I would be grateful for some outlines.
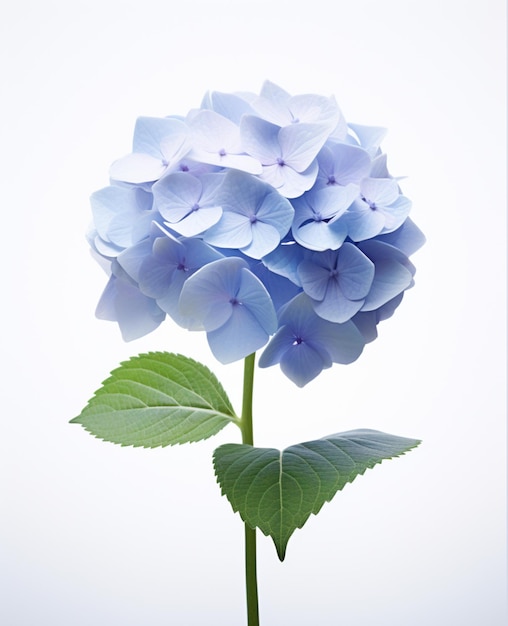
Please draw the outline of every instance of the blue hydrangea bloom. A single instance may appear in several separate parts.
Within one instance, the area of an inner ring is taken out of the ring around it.
[[[182,116],[140,117],[135,124],[132,152],[111,164],[109,185],[91,195],[93,222],[87,236],[94,256],[110,275],[96,310],[99,318],[116,321],[126,342],[154,331],[167,316],[185,329],[205,331],[213,355],[226,364],[263,349],[259,362],[261,368],[279,364],[284,374],[301,387],[334,363],[348,364],[358,358],[366,344],[377,337],[379,323],[392,315],[414,283],[415,268],[409,258],[424,244],[424,236],[408,215],[412,205],[390,172],[381,146],[386,128],[348,123],[333,97],[314,94],[291,94],[268,80],[258,93],[207,92],[198,106]]]

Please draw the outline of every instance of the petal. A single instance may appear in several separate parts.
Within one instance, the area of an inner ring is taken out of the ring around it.
[[[311,220],[299,227],[293,226],[292,232],[295,239],[299,244],[310,250],[317,251],[323,251],[328,249],[335,250],[339,248],[345,240],[348,233],[346,225],[344,221],[337,221],[329,223]]]
[[[407,218],[403,224],[398,229],[387,234],[380,235],[379,240],[390,244],[402,251],[402,252],[408,256],[412,255],[415,252],[424,244],[426,239],[422,232],[410,218]]]
[[[331,143],[324,146],[318,156],[318,160],[320,167],[323,171],[324,184],[330,184],[330,178],[338,184],[343,186],[353,183],[357,184],[364,178],[368,176],[371,170],[371,160],[369,155],[364,149],[357,146],[341,143]]]
[[[316,179],[318,168],[317,162],[315,160],[307,170],[300,173],[295,171],[291,166],[287,165],[276,164],[263,167],[263,173],[260,175],[263,180],[277,189],[279,193],[287,198],[297,198],[312,187]]]
[[[361,311],[369,311],[377,309],[406,289],[412,284],[413,277],[410,271],[399,263],[394,259],[384,259],[375,263],[375,273],[373,283],[362,307]]]
[[[277,158],[281,157],[281,150],[278,137],[279,127],[255,116],[247,115],[242,118],[240,125],[240,133],[243,150],[258,160],[264,165],[270,165],[277,162]]]
[[[207,331],[215,330],[224,324],[232,314],[233,306],[232,302],[237,295],[240,285],[240,270],[247,266],[246,262],[237,257],[230,257],[217,260],[206,265],[193,274],[185,283],[180,296],[179,309],[181,315],[202,324]]]
[[[165,317],[165,313],[159,308],[154,300],[143,295],[135,285],[125,280],[112,276],[106,288],[101,297],[96,310],[96,316],[100,319],[117,321],[124,341],[131,341],[152,332],[161,324]]]
[[[322,300],[326,295],[330,278],[330,270],[310,260],[303,260],[298,266],[297,272],[302,286],[305,292],[314,300]]]
[[[325,142],[328,134],[325,127],[315,124],[309,124],[301,123],[281,128],[278,135],[283,160],[297,172],[302,172],[308,168],[314,160]]]
[[[260,259],[275,249],[280,244],[280,236],[278,230],[270,224],[258,220],[250,225],[252,241],[246,246],[241,248],[241,251],[246,255],[255,259]]]
[[[290,326],[285,325],[281,327],[271,339],[261,355],[258,362],[259,367],[265,368],[280,363],[281,360],[286,351],[291,348],[295,339],[295,334]]]
[[[172,142],[174,148],[181,147],[186,141],[188,134],[188,130],[184,122],[175,118],[141,117],[137,119],[134,132],[133,149],[133,153],[144,153],[160,159],[165,155],[161,150],[161,145],[165,140],[167,149],[169,148],[168,140]]]
[[[366,202],[359,199],[354,201],[352,205],[344,215],[347,224],[349,237],[354,241],[362,241],[374,237],[380,233],[383,229],[385,221],[385,216],[383,211],[371,209]]]
[[[200,199],[202,191],[202,183],[198,178],[188,173],[178,172],[166,176],[153,185],[152,189],[156,206],[162,216],[170,222],[176,222],[183,218]]]
[[[331,366],[331,360],[327,361],[323,361],[323,353],[310,344],[303,342],[290,347],[284,354],[281,359],[280,365],[283,373],[299,387],[302,387],[319,375],[323,369]]]
[[[276,331],[278,324],[277,318],[274,307],[269,294],[262,282],[246,267],[241,270],[241,280],[239,289],[236,297],[243,307],[249,310],[249,311],[266,333],[272,334]]]
[[[325,297],[320,301],[313,301],[313,307],[317,315],[328,321],[338,323],[344,323],[351,319],[361,308],[363,304],[363,300],[351,300],[345,297],[336,280],[330,280],[327,289]]]
[[[203,233],[217,223],[220,219],[223,213],[221,207],[217,206],[218,207],[210,207],[200,208],[191,212],[177,223],[169,223],[168,225],[180,234],[186,237],[191,237]]]
[[[361,193],[368,201],[375,203],[378,206],[383,207],[391,205],[399,197],[399,189],[397,181],[392,178],[366,178],[361,181],[360,187]]]
[[[189,123],[194,148],[211,153],[217,153],[222,149],[236,153],[244,152],[240,145],[240,134],[239,127],[227,118],[211,110],[201,110],[193,116]]]
[[[117,160],[111,165],[109,173],[111,179],[136,184],[159,180],[166,170],[166,166],[161,159],[142,153],[132,153]]]
[[[385,216],[385,224],[382,232],[390,232],[400,227],[408,216],[411,208],[411,200],[400,194],[396,201],[389,206],[382,209]]]
[[[248,309],[240,305],[232,306],[232,313],[226,322],[218,328],[212,331],[207,333],[207,339],[210,347],[214,355],[221,363],[226,364],[244,358],[253,353],[265,345],[268,340],[269,336]]]
[[[251,223],[248,217],[242,214],[232,211],[224,211],[220,220],[213,226],[204,233],[203,238],[208,244],[219,247],[240,249],[246,247],[252,242],[252,232]]]
[[[334,363],[347,364],[354,362],[361,354],[365,345],[365,341],[361,333],[351,320],[344,323],[333,324],[324,322],[320,328],[319,339],[323,346],[324,344]]]
[[[337,266],[338,276],[338,281],[341,290],[348,299],[355,300],[365,298],[371,287],[374,276],[374,263],[360,250],[351,243],[345,243],[339,251]]]

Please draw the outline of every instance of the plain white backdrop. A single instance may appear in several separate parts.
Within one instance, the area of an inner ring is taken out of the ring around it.
[[[414,205],[412,217],[427,235],[428,244],[412,258],[417,266],[416,283],[393,318],[381,324],[379,337],[353,366],[332,368],[300,391],[275,368],[256,371],[255,424],[257,445],[279,447],[362,426],[424,440],[420,449],[370,470],[339,494],[290,539],[286,561],[280,565],[270,539],[259,536],[260,609],[263,626],[429,626],[502,626],[506,618],[505,236],[506,192],[505,5],[501,0],[337,0],[96,1],[22,1],[2,6],[0,24],[0,148],[2,191],[2,379],[0,457],[0,622],[6,626],[237,626],[244,624],[243,527],[215,483],[210,456],[217,444],[240,439],[232,426],[211,441],[161,450],[139,450],[102,443],[69,423],[112,368],[131,355],[150,350],[180,351],[211,366],[240,410],[241,363],[225,367],[213,362],[204,335],[188,333],[168,322],[147,337],[125,345],[115,324],[96,320],[93,311],[107,278],[89,255],[84,235],[90,219],[89,194],[107,184],[109,163],[130,151],[134,121],[140,115],[182,114],[199,105],[205,90],[257,91],[267,78],[293,93],[334,94],[348,121],[388,127],[384,146],[393,175],[408,177],[401,184]]]

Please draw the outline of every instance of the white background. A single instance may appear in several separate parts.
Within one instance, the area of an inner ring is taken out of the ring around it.
[[[124,345],[115,324],[96,320],[93,311],[107,278],[89,255],[84,236],[90,217],[88,195],[107,184],[109,163],[130,151],[133,124],[138,115],[183,114],[199,104],[206,89],[257,91],[267,77],[292,93],[334,94],[348,121],[389,127],[384,146],[393,175],[408,176],[401,185],[414,204],[412,217],[427,235],[428,244],[412,258],[418,267],[415,287],[356,364],[327,371],[301,391],[274,368],[256,372],[256,444],[280,447],[361,426],[424,439],[420,449],[370,470],[342,492],[290,540],[286,561],[280,565],[270,539],[259,536],[260,607],[263,626],[357,626],[500,625],[505,623],[505,153],[505,9],[502,0],[330,0],[100,1],[19,1],[4,4],[0,21],[2,95],[0,100],[2,337],[0,472],[0,622],[6,626],[121,626],[198,625],[237,626],[244,623],[242,523],[219,492],[211,466],[211,451],[222,442],[239,441],[239,433],[231,426],[211,441],[161,450],[139,450],[102,443],[69,423],[113,367],[131,355],[150,350],[178,351],[205,362],[217,373],[239,411],[241,364],[222,367],[211,358],[204,335],[187,333],[168,322],[146,338]]]

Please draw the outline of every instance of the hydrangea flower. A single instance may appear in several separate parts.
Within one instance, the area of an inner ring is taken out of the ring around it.
[[[212,352],[222,363],[230,363],[263,348],[258,364],[264,368],[279,364],[284,374],[301,387],[334,363],[348,364],[358,358],[366,344],[377,337],[379,323],[392,315],[414,282],[415,267],[408,258],[425,242],[422,233],[408,216],[411,204],[390,172],[381,145],[386,132],[385,128],[348,123],[333,97],[314,94],[293,95],[267,80],[258,94],[210,92],[186,116],[140,117],[135,124],[132,152],[112,163],[109,185],[91,195],[93,223],[87,236],[95,257],[106,269],[110,276],[97,308],[98,317],[118,322],[124,340],[130,341],[155,330],[167,316],[186,329],[205,332]]]

